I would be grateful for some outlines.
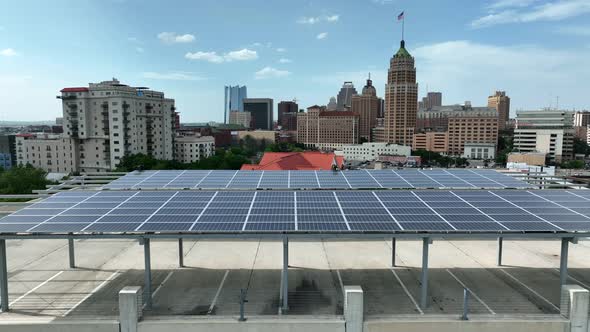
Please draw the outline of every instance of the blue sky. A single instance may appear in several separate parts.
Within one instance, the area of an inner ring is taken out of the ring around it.
[[[475,105],[485,105],[487,96],[497,89],[506,90],[512,99],[512,110],[555,107],[558,95],[560,108],[590,109],[590,0],[430,0],[334,0],[318,1],[276,0],[222,0],[168,1],[146,0],[52,0],[49,6],[43,1],[21,0],[4,3],[0,15],[0,120],[49,120],[61,115],[60,101],[54,98],[64,86],[79,86],[116,77],[126,84],[146,86],[165,92],[168,97],[175,98],[183,122],[223,120],[223,85],[248,85],[248,97],[271,97],[276,101],[298,99],[302,109],[314,104],[326,104],[331,96],[336,95],[343,81],[353,81],[359,92],[369,71],[382,98],[390,58],[399,46],[400,24],[395,20],[398,13],[405,10],[406,46],[415,57],[421,96],[428,90],[443,92],[443,104],[461,103],[468,99]]]

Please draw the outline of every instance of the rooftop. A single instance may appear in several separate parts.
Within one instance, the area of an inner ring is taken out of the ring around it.
[[[338,165],[338,167],[342,167],[343,163],[343,157],[334,155],[333,153],[309,152],[265,152],[262,159],[258,165],[243,165],[241,169],[244,170],[331,170],[334,164]]]

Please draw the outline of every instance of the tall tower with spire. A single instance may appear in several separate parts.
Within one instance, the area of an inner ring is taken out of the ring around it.
[[[385,141],[389,143],[411,146],[416,123],[416,119],[418,107],[418,85],[416,82],[416,71],[414,59],[406,49],[404,40],[401,40],[400,47],[396,54],[390,59],[390,67],[388,71],[388,79],[385,88],[384,121],[385,137]]]

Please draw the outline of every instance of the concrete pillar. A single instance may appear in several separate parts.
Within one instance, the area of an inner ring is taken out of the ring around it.
[[[500,237],[498,239],[498,249],[497,266],[501,266],[502,265],[502,261],[503,243],[503,239],[504,238]]]
[[[344,286],[344,308],[345,328],[345,332],[363,332],[364,310],[364,304],[363,291],[360,286]]]
[[[568,276],[568,270],[567,272],[568,266],[567,267],[568,260],[568,253],[569,243],[570,239],[566,238],[562,238],[561,241],[560,265],[560,286],[564,286],[567,282]]]
[[[183,240],[184,239],[180,238],[178,240],[179,259],[179,267],[184,267],[184,255],[183,244]]]
[[[561,289],[561,315],[570,320],[570,327],[568,331],[573,332],[588,332],[588,315],[590,292],[579,285],[564,285]]]
[[[7,263],[6,244],[6,240],[0,238],[0,308],[2,312],[6,312],[9,310],[8,289],[8,284]]]
[[[69,238],[68,240],[69,258],[69,267],[71,268],[75,268],[75,253],[74,242],[73,238]]]
[[[137,332],[138,328],[137,324],[142,315],[141,300],[141,287],[137,286],[125,286],[119,293],[119,312],[120,332]]]
[[[421,281],[421,289],[420,306],[423,310],[427,307],[428,301],[428,265],[430,238],[423,238],[422,266]]]
[[[144,261],[145,265],[144,272],[144,296],[143,300],[145,304],[145,308],[149,310],[152,306],[152,297],[151,286],[152,282],[151,273],[151,262],[150,243],[150,239],[147,238],[143,239],[144,251]]]
[[[392,238],[392,267],[395,267],[396,265],[396,238]]]
[[[281,294],[282,296],[282,302],[281,311],[287,311],[288,309],[288,263],[289,259],[288,248],[288,238],[284,236],[283,241],[283,259],[282,280],[281,284],[282,290]]]

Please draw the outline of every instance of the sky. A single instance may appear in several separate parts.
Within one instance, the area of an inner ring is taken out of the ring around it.
[[[82,86],[116,77],[123,83],[135,86],[147,86],[175,99],[182,122],[223,121],[224,85],[247,85],[250,98],[272,98],[276,101],[297,99],[300,108],[328,103],[330,97],[336,95],[344,81],[352,81],[360,93],[369,72],[381,98],[383,94],[390,58],[397,51],[401,37],[401,25],[396,16],[404,10],[406,47],[415,58],[420,96],[431,90],[443,92],[443,104],[464,103],[467,99],[475,106],[486,106],[488,94],[504,89],[511,98],[511,112],[549,107],[564,109],[590,109],[590,0],[334,0],[312,1],[284,0],[52,0],[50,6],[44,0],[5,1],[0,12],[0,121],[24,121],[51,120],[61,115],[60,100],[55,98],[63,87]]]

